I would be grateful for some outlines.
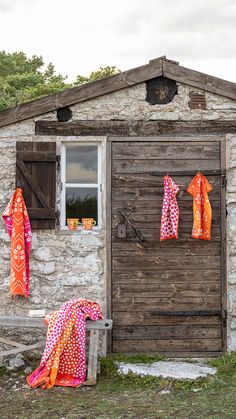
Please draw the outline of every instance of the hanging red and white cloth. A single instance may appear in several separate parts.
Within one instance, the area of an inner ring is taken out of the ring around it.
[[[164,193],[162,209],[161,223],[160,234],[160,242],[165,240],[174,238],[178,238],[179,211],[179,209],[177,201],[176,196],[179,191],[179,187],[168,174],[164,178]]]

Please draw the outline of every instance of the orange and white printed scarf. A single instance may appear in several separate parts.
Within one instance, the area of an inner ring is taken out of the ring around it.
[[[2,216],[4,222],[11,240],[11,263],[10,286],[10,291],[12,296],[18,295],[22,295],[28,298],[29,294],[29,259],[32,236],[30,222],[23,197],[21,188],[17,188],[10,200]]]
[[[212,214],[212,210],[208,195],[208,194],[212,189],[212,187],[205,177],[200,173],[198,173],[191,182],[186,190],[193,196],[193,214],[194,218],[193,222],[192,237],[198,239],[207,240],[211,240],[211,230]]]

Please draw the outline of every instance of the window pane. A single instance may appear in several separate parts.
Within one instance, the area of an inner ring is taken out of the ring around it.
[[[66,146],[66,183],[97,183],[97,146],[82,146],[75,145],[71,146]]]
[[[98,224],[97,214],[98,216],[97,204],[98,200],[97,195],[98,197],[98,192],[97,188],[66,188],[66,218],[79,218],[80,223],[82,218],[94,218]]]

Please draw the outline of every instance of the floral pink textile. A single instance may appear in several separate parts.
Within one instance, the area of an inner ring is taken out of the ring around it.
[[[30,222],[25,203],[23,197],[21,188],[17,188],[11,198],[2,216],[4,222],[11,240],[11,264],[10,287],[11,296],[22,295],[28,298],[29,294],[29,259],[32,236]]]
[[[164,193],[162,209],[161,225],[160,234],[160,242],[165,240],[174,238],[178,238],[178,231],[179,213],[179,209],[177,201],[176,196],[179,190],[179,188],[173,180],[167,174],[164,178]]]
[[[39,366],[27,379],[28,384],[32,387],[52,388],[54,385],[61,386],[72,386],[74,387],[82,385],[86,378],[86,357],[85,353],[86,319],[97,320],[102,318],[102,314],[99,305],[95,302],[82,299],[68,301],[63,304],[59,311],[51,312],[45,319],[48,324],[48,329],[45,349]]]

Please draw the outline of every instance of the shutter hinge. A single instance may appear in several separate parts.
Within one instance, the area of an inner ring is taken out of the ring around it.
[[[225,175],[221,175],[222,181],[222,187],[226,189],[227,183],[226,175],[224,174]]]
[[[56,219],[56,226],[59,227],[60,225],[60,212],[58,209],[55,213]]]
[[[60,155],[56,155],[57,169],[58,170],[60,170],[61,156]]]

